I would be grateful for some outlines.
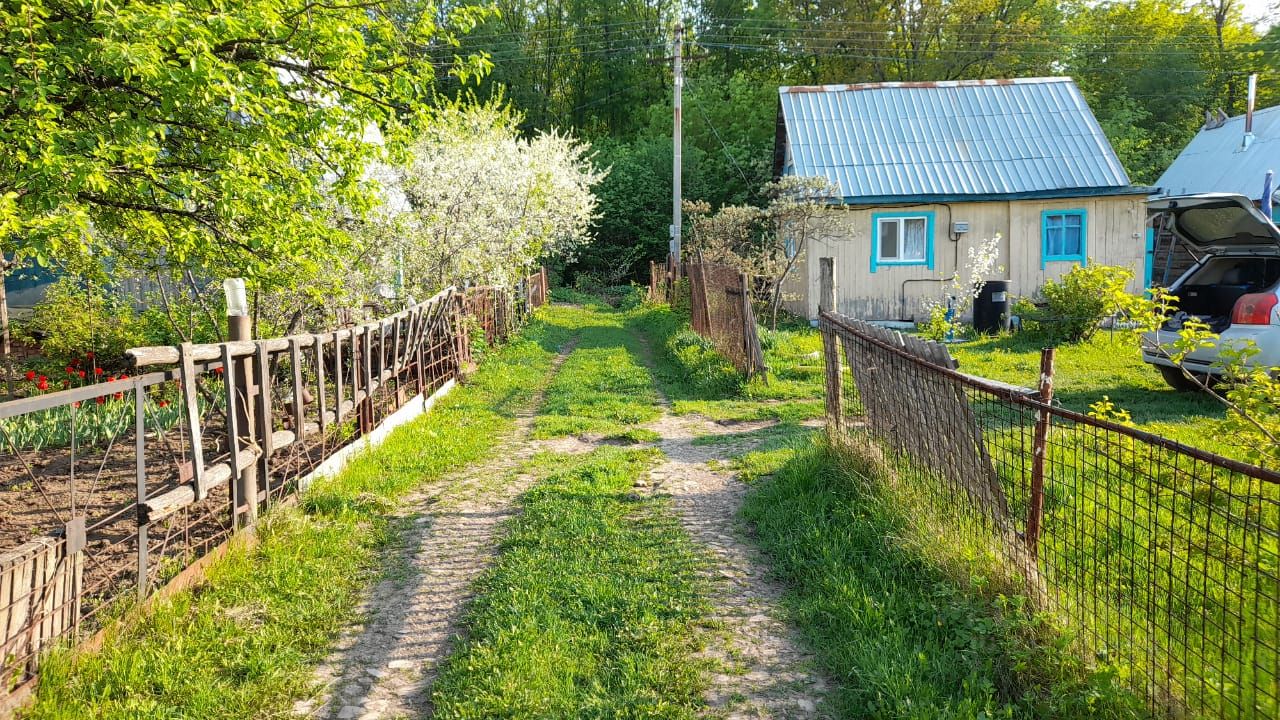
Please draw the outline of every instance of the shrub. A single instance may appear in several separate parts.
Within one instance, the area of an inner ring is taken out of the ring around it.
[[[16,334],[42,348],[42,353],[52,366],[59,368],[71,365],[82,357],[92,358],[99,367],[123,367],[125,349],[146,344],[146,335],[130,303],[114,295],[99,286],[83,286],[71,277],[63,277],[50,286],[43,301],[34,307],[31,316],[16,327]]]
[[[1076,266],[1058,281],[1048,280],[1039,291],[1045,302],[1044,310],[1037,309],[1030,317],[1053,344],[1080,342],[1089,339],[1096,331],[1100,322],[1120,309],[1116,299],[1124,293],[1124,288],[1133,277],[1133,271],[1125,267],[1101,265]]]

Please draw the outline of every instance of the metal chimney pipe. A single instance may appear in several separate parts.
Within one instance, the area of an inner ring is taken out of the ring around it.
[[[1257,86],[1257,73],[1249,75],[1248,81],[1247,102],[1244,131],[1247,135],[1252,133],[1253,116],[1255,107]]]

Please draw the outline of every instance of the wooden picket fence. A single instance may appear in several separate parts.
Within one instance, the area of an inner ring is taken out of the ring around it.
[[[161,588],[192,581],[202,563],[269,506],[292,498],[318,473],[326,474],[356,439],[369,434],[398,411],[451,383],[470,362],[467,314],[473,313],[495,342],[508,336],[532,308],[547,302],[546,273],[539,270],[516,289],[481,288],[463,293],[451,289],[387,317],[321,333],[200,345],[136,348],[128,353],[138,373],[116,382],[88,385],[0,403],[0,470],[21,481],[0,484],[0,502],[44,512],[43,535],[0,551],[0,718],[22,704],[34,688],[42,655],[56,643],[77,644],[102,626],[98,614],[123,596],[146,598]],[[112,437],[70,443],[69,447],[23,447],[11,436],[15,424],[62,413],[72,418],[71,436],[76,434],[76,413],[115,406],[122,421]],[[171,425],[158,425],[161,417],[176,417]]]

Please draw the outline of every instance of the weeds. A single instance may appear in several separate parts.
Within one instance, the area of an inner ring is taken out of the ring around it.
[[[785,602],[823,667],[839,684],[829,699],[835,716],[876,718],[1069,717],[1131,718],[1142,715],[1140,701],[1124,688],[1122,667],[1087,667],[1076,658],[1069,638],[1027,609],[1017,582],[1001,564],[994,550],[967,539],[974,535],[951,527],[955,520],[891,487],[890,470],[860,455],[819,441],[744,459],[740,465],[754,484],[743,513],[756,527],[760,541],[789,587]]]

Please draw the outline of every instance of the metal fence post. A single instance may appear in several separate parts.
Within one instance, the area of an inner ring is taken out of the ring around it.
[[[1047,451],[1047,442],[1051,421],[1051,414],[1044,410],[1038,410],[1036,417],[1033,446],[1032,470],[1028,514],[1026,528],[1026,540],[1033,558],[1038,556],[1038,542],[1042,525],[1043,513],[1044,480]],[[1039,388],[1039,401],[1047,405],[1052,404],[1055,348],[1042,348]]]
[[[839,347],[839,337],[829,325],[822,325],[822,335],[825,361],[826,387],[826,411],[829,429],[839,432],[843,426],[843,371]],[[834,313],[836,306],[836,286],[834,272],[834,258],[822,256],[819,260],[820,279],[819,298],[819,314]]]

